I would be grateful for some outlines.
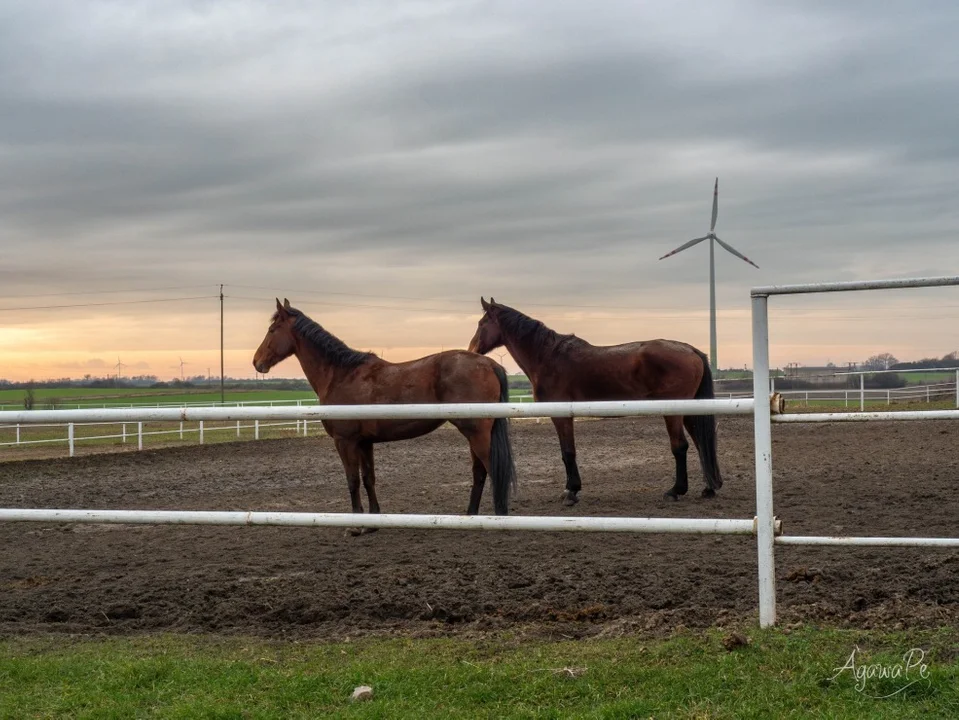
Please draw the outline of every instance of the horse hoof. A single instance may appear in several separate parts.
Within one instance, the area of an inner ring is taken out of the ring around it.
[[[716,497],[716,491],[710,488],[705,488],[702,492],[702,497],[707,499]]]
[[[673,490],[669,490],[664,493],[664,498],[668,500],[678,501],[679,497],[678,493]]]
[[[571,491],[567,491],[562,494],[563,505],[569,507],[575,505],[579,500],[576,493]]]
[[[349,537],[355,537],[359,536],[364,533],[364,528],[348,528],[345,535]]]

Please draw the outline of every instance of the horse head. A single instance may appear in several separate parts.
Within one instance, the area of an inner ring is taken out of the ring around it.
[[[503,345],[504,343],[501,330],[497,318],[497,306],[495,300],[491,297],[489,304],[481,296],[481,302],[484,312],[478,323],[477,329],[468,346],[469,351],[481,354],[485,354]]]
[[[253,365],[257,372],[266,373],[274,366],[294,353],[295,349],[295,342],[293,327],[296,317],[300,313],[291,307],[287,298],[282,305],[277,297],[276,302],[276,311],[273,316],[265,337],[256,351],[253,358]]]

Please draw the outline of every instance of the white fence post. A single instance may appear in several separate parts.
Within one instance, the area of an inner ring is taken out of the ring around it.
[[[237,420],[236,425],[236,434],[237,438],[241,438],[241,427],[240,422],[241,421]]]
[[[183,441],[184,435],[184,425],[183,421],[180,421],[179,426],[179,439]]]
[[[74,457],[75,453],[75,429],[73,423],[68,423],[68,433],[69,455],[70,457]]]
[[[254,439],[257,440],[259,439],[259,420],[255,420],[254,423]]]
[[[860,374],[860,411],[864,411],[864,381],[865,373]]]
[[[760,627],[774,626],[776,619],[775,561],[774,552],[775,524],[773,504],[771,432],[771,409],[766,390],[769,385],[768,316],[767,295],[752,296],[752,333],[754,376],[754,427],[756,482],[756,508]]]
[[[137,423],[138,445],[138,450],[143,450],[143,421]]]
[[[122,423],[122,443],[125,444],[127,439],[127,428],[126,423]]]
[[[202,445],[204,442],[204,421],[200,420],[199,423],[199,443]]]
[[[16,427],[16,444],[19,445],[20,443],[20,424],[18,423]],[[957,391],[957,407],[959,407],[959,391]]]

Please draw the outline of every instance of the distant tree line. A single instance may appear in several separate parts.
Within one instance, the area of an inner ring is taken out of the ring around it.
[[[154,375],[143,375],[126,378],[106,377],[92,377],[88,375],[81,379],[65,378],[45,380],[11,381],[0,378],[0,389],[23,389],[27,390],[42,389],[80,388],[101,389],[175,389],[209,391],[220,387],[220,381],[218,377],[212,379],[205,376],[198,376],[182,380],[160,381]],[[311,390],[308,382],[304,379],[274,378],[264,379],[232,378],[227,376],[224,380],[224,388],[232,390],[272,389],[277,390]]]

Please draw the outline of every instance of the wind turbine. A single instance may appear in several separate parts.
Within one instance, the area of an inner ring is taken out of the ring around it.
[[[127,365],[121,362],[118,355],[118,362],[115,366],[117,370],[117,382],[119,382],[121,378],[122,367],[126,367]]]
[[[181,375],[181,383],[184,379],[184,377],[183,368],[186,363],[183,361],[181,356],[178,356],[180,361],[179,366],[180,371]],[[177,366],[172,366],[176,369]]]
[[[711,368],[714,373],[718,370],[717,355],[715,280],[714,241],[730,253],[736,256],[758,269],[758,265],[719,238],[714,232],[718,214],[718,176],[715,181],[710,231],[705,236],[694,239],[678,247],[660,258],[662,260],[689,248],[705,240],[710,240],[710,362]]]

